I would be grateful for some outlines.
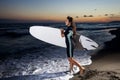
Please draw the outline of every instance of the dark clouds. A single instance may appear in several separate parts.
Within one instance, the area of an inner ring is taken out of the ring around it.
[[[74,17],[77,18],[79,18],[79,16]]]
[[[108,14],[105,14],[105,16],[108,16]]]
[[[95,17],[92,15],[83,15],[83,17]]]
[[[120,18],[120,15],[118,14],[105,14],[104,16],[111,18]]]

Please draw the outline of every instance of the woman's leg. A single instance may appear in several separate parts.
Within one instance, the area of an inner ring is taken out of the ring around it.
[[[77,61],[72,58],[72,62],[74,66],[75,65],[79,67],[80,71],[80,75],[82,75],[85,69],[85,68],[80,65]]]
[[[73,65],[74,65],[72,61],[72,58],[68,58],[70,65],[70,72],[73,71],[74,73],[73,69]]]

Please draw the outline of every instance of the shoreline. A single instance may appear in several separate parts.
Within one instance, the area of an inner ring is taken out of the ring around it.
[[[33,47],[36,47],[34,48],[30,48],[27,46],[23,49],[23,46],[19,47],[12,47],[19,50],[19,48],[23,50],[17,52],[16,52],[17,54],[16,55],[12,54],[11,55],[7,54],[4,58],[0,58],[1,66],[0,65],[1,71],[0,77],[1,76],[3,76],[3,79],[1,78],[0,80],[5,80],[4,79],[4,77],[11,77],[9,78],[5,78],[6,80],[8,79],[8,80],[13,78],[13,80],[21,78],[22,79],[26,78],[27,80],[26,76],[30,78],[31,77],[37,80],[37,76],[41,79],[46,78],[44,77],[50,76],[47,78],[54,77],[61,77],[63,78],[58,80],[64,80],[63,77],[64,71],[68,70],[68,64],[66,56],[65,56],[63,48],[61,48],[57,49],[56,46],[50,46],[49,44],[43,43],[41,44],[51,47],[48,49],[44,47],[38,47],[41,43],[38,46],[35,44],[40,42],[36,40],[29,36],[25,36],[25,39],[23,36],[16,40],[15,38],[16,43],[12,42],[14,43],[12,46],[17,43],[17,44],[22,44],[20,43],[19,42],[21,40],[26,40],[26,38],[28,38],[30,39],[26,45],[28,45],[28,44]],[[119,80],[120,78],[120,70],[119,66],[120,66],[119,60],[120,62],[119,56],[120,58],[120,52],[119,48],[120,47],[116,48],[116,45],[119,46],[119,40],[120,42],[119,35],[119,28],[118,30],[115,38],[110,41],[106,42],[105,43],[105,47],[97,49],[97,50],[92,53],[97,53],[95,54],[90,54],[88,57],[86,52],[85,55],[84,52],[81,54],[78,53],[75,55],[78,62],[79,61],[82,65],[84,61],[81,59],[81,55],[84,55],[82,59],[87,58],[87,60],[85,60],[85,65],[86,63],[89,64],[92,58],[92,64],[87,66],[85,66],[86,70],[84,78],[78,75],[75,75],[75,77],[69,80],[72,80],[111,80]],[[115,32],[113,29],[110,29],[110,33],[112,30],[112,35],[115,35],[116,30]],[[44,54],[48,53],[49,52],[48,56]],[[49,72],[54,72],[51,74],[49,74]],[[36,51],[31,50],[33,49],[36,49]],[[59,73],[60,70],[63,73]],[[37,70],[38,72],[39,73],[35,73]],[[63,63],[67,63],[65,64],[63,66]],[[107,36],[103,36],[101,37],[105,37]],[[35,43],[31,43],[31,42],[35,42]],[[24,53],[21,52],[25,51],[24,52]],[[58,53],[62,52],[61,53],[61,54]],[[44,50],[42,49],[45,48]],[[57,65],[59,64],[60,66]],[[44,75],[39,75],[42,74]],[[54,52],[53,50],[54,48]],[[19,54],[17,53],[19,52]],[[42,64],[43,66],[41,66]],[[44,68],[42,67],[44,66]],[[33,74],[34,72],[35,74]],[[57,57],[54,57],[55,56]],[[63,60],[64,59],[66,60]],[[36,76],[33,76],[34,75]],[[18,41],[18,43],[17,42]]]
[[[86,71],[83,76],[76,75],[72,78],[69,80],[120,80],[120,61],[119,63],[120,59],[120,41],[119,43],[120,39],[120,28],[119,28],[115,30],[110,30],[109,32],[113,35],[117,36],[116,37],[110,41],[104,43],[105,45],[103,49],[99,49],[99,50],[94,53],[96,54],[92,54],[92,64],[88,66],[85,66],[86,70]]]

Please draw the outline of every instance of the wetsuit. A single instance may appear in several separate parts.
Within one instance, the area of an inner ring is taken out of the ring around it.
[[[64,32],[66,45],[67,49],[66,47],[67,54],[67,57],[73,57],[73,48],[74,50],[73,42],[72,38],[73,40],[73,35],[72,26],[68,26],[70,27],[66,27],[68,28],[64,30],[66,31]]]

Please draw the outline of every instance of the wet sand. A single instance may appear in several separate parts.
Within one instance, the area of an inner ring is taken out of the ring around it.
[[[98,51],[93,55],[92,59],[93,63],[89,66],[86,66],[86,70],[83,76],[79,76],[77,73],[72,79],[69,80],[120,80],[120,46],[119,48],[120,44],[120,36],[119,32],[120,34],[120,29],[116,29],[118,30],[111,30],[110,33],[117,36],[115,37],[117,38],[115,38],[108,42],[105,42],[105,47],[102,49]]]

